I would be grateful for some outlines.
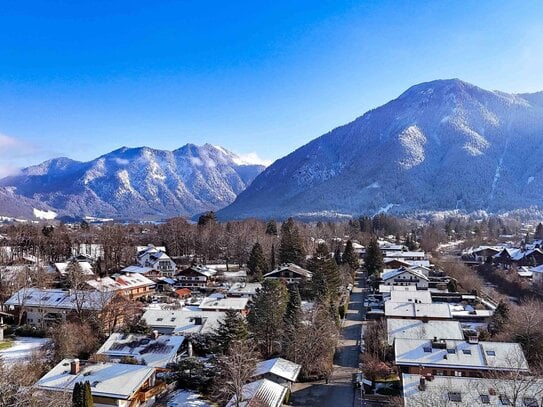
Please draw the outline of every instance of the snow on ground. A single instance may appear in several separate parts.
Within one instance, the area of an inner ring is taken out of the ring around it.
[[[199,394],[185,390],[181,390],[174,393],[169,399],[167,403],[167,407],[211,407],[214,405],[209,402],[201,398]]]
[[[16,339],[11,347],[0,351],[0,355],[5,363],[12,364],[30,359],[32,353],[38,350],[50,340],[46,338],[18,337]]]
[[[56,218],[57,217],[57,213],[53,211],[47,210],[49,211],[44,211],[34,208],[33,209],[33,213],[36,218],[41,219],[48,220],[52,220]]]

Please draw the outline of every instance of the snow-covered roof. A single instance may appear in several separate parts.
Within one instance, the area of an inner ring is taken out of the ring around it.
[[[287,388],[281,385],[267,379],[262,379],[257,381],[249,383],[243,386],[242,395],[242,400],[238,403],[239,407],[250,407],[252,399],[257,399],[259,403],[258,406],[267,407],[280,407],[287,393]],[[225,407],[232,407],[236,406],[235,395]]]
[[[527,377],[523,381],[492,378],[457,377],[451,376],[434,376],[431,381],[425,381],[425,390],[420,390],[420,375],[412,374],[402,374],[404,407],[419,407],[423,405],[433,405],[437,406],[448,405],[459,407],[469,407],[482,405],[495,406],[501,406],[506,405],[502,401],[504,395],[511,397],[515,395],[519,404],[523,406],[534,406],[539,405],[536,400],[540,400],[543,386],[543,380]],[[534,404],[527,404],[530,399],[537,402]],[[508,402],[512,405],[512,397]],[[453,402],[452,397],[456,397]]]
[[[70,365],[73,359],[64,359],[38,381],[35,386],[40,389],[54,391],[72,391],[76,383],[88,381],[91,385],[91,391],[94,396],[100,396],[110,398],[126,400],[131,398],[135,392],[143,386],[147,379],[153,375],[155,371],[152,367],[140,365],[109,363],[97,363],[81,362],[81,368],[79,374],[71,374]]]
[[[97,352],[97,354],[102,354],[114,359],[119,359],[123,357],[132,357],[148,366],[165,368],[170,363],[175,361],[179,350],[184,340],[184,336],[159,335],[156,339],[147,335],[113,333],[106,341]]]
[[[415,268],[414,268],[401,267],[397,269],[393,269],[389,271],[385,272],[381,275],[381,280],[386,281],[395,278],[400,275],[404,273],[408,273],[412,275],[417,278],[428,281],[428,277],[421,272]]]
[[[147,287],[156,285],[153,281],[141,274],[133,273],[117,276],[113,278],[109,277],[101,278],[94,280],[90,280],[86,282],[90,286],[99,291],[105,292],[110,291],[129,290],[140,287]]]
[[[217,274],[217,270],[201,265],[193,265],[188,268],[181,270],[177,273],[177,275],[181,275],[188,271],[193,271],[203,275],[209,278]]]
[[[228,297],[230,298],[218,298],[211,296],[203,299],[199,306],[200,309],[205,311],[220,310],[236,310],[241,311],[246,309],[248,304],[249,298]]]
[[[223,320],[225,316],[225,312],[209,311],[169,310],[148,310],[143,314],[142,319],[145,320],[148,326],[159,329],[161,328],[172,329],[175,334],[203,333],[213,333],[219,326],[219,322]]]
[[[233,284],[232,287],[226,292],[230,295],[256,295],[257,290],[259,290],[263,287],[261,283],[238,283],[240,282]]]
[[[5,305],[12,306],[28,306],[75,310],[77,303],[82,309],[89,310],[99,310],[113,298],[114,293],[104,293],[96,291],[68,290],[54,289],[24,288],[13,295],[6,301]]]
[[[84,262],[77,262],[81,270],[83,275],[94,275],[91,264],[87,262],[83,261]],[[67,262],[62,262],[60,263],[54,263],[54,268],[63,276],[67,274],[68,270],[67,270],[71,263]]]
[[[384,255],[385,257],[392,258],[397,258],[401,259],[408,258],[418,259],[422,259],[426,258],[426,253],[422,251],[386,251]]]
[[[291,382],[295,382],[299,374],[301,369],[301,365],[295,363],[285,359],[281,358],[275,358],[259,362],[256,366],[254,376],[259,376],[270,373],[274,375],[282,378]]]
[[[273,277],[273,275],[281,271],[287,270],[304,278],[310,279],[312,275],[313,274],[309,271],[293,263],[286,263],[288,264],[283,264],[279,266],[279,267],[264,275],[264,278],[269,277]]]
[[[428,290],[390,290],[390,302],[401,303],[411,302],[421,304],[428,304],[432,303],[432,299],[431,294]]]
[[[405,302],[399,303],[391,301],[387,301],[385,304],[385,314],[387,318],[396,317],[419,318],[428,318],[449,319],[452,317],[449,305],[445,303],[421,303]]]
[[[138,265],[132,265],[127,267],[126,267],[121,270],[121,273],[129,273],[146,274],[153,271],[157,270],[151,267],[146,267]]]
[[[166,405],[168,407],[212,407],[215,405],[203,399],[201,395],[192,391],[186,390],[179,390],[174,393],[170,395]]]
[[[419,339],[403,339],[397,338],[394,343],[395,357],[395,364],[402,365],[433,367],[451,367],[470,368],[484,370],[523,370],[528,371],[528,365],[519,343],[497,342],[480,342],[472,343],[462,340],[449,340],[439,341],[433,345],[433,340]]]
[[[389,345],[393,344],[395,339],[433,339],[434,337],[440,339],[453,339],[462,340],[464,337],[462,327],[459,321],[445,320],[432,320],[425,322],[413,319],[403,319],[387,318],[387,332]]]

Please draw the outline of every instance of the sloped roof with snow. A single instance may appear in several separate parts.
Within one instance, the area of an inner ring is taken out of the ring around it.
[[[260,376],[269,373],[282,378],[291,382],[295,382],[299,374],[301,369],[301,365],[295,363],[285,359],[281,358],[275,358],[259,362],[256,366],[254,376]]]
[[[219,298],[210,296],[203,299],[200,304],[199,308],[203,310],[236,310],[241,311],[246,309],[248,304],[249,299],[247,298],[230,297],[226,298]]]
[[[128,273],[130,274],[121,275],[114,278],[108,277],[87,281],[86,283],[95,289],[102,292],[124,290],[128,290],[140,287],[146,287],[156,285],[153,281],[141,274],[133,273]]]
[[[109,363],[91,363],[85,364],[81,361],[81,369],[78,375],[71,374],[70,364],[74,359],[64,359],[38,381],[35,386],[40,389],[54,391],[69,391],[73,390],[75,383],[89,381],[93,396],[99,396],[111,398],[127,400],[136,392],[155,371],[152,367],[140,365]]]
[[[81,309],[90,310],[101,310],[113,297],[114,293],[105,293],[94,291],[68,290],[53,289],[23,288],[13,295],[6,301],[5,305],[12,306],[26,306],[43,307],[74,310],[79,302]]]
[[[103,354],[111,358],[132,357],[148,366],[165,368],[167,364],[175,361],[178,352],[184,340],[183,336],[160,335],[155,339],[146,335],[113,333],[96,353]]]
[[[286,270],[291,271],[291,272],[300,276],[307,279],[311,278],[312,274],[311,272],[293,263],[286,263],[288,264],[283,264],[279,266],[279,267],[264,275],[264,278],[269,277],[273,277],[273,275],[279,272]]]
[[[201,333],[201,334],[214,332],[219,326],[219,322],[223,320],[225,316],[225,312],[208,311],[172,310],[147,310],[142,317],[150,327],[173,329],[174,333],[178,334]],[[197,321],[202,322],[197,324]]]
[[[242,399],[239,403],[239,407],[250,407],[252,399],[256,399],[259,403],[258,406],[275,407],[280,407],[282,404],[287,392],[287,388],[281,385],[267,379],[262,379],[257,381],[249,383],[243,386],[242,395]],[[235,395],[225,407],[232,407],[236,406]]]
[[[393,344],[395,339],[433,339],[434,337],[440,339],[453,339],[462,340],[464,337],[462,328],[460,322],[449,320],[432,320],[425,322],[413,319],[403,319],[387,318],[387,332],[389,345]]]

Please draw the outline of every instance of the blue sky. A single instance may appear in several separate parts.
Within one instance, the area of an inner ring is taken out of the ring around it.
[[[5,1],[0,12],[0,174],[59,155],[88,160],[124,145],[174,149],[188,142],[217,144],[242,154],[255,153],[264,160],[274,160],[339,125],[344,124],[395,97],[413,84],[434,79],[457,77],[488,89],[516,92],[543,91],[543,1],[281,1],[78,1],[30,1]]]

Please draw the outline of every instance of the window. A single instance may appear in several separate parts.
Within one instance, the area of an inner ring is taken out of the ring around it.
[[[523,405],[526,407],[539,407],[537,400],[533,397],[524,397],[523,400]]]
[[[494,350],[487,350],[486,353],[489,356],[496,356],[496,354]]]
[[[454,371],[454,376],[458,377],[462,377],[463,375],[461,371]]]
[[[473,354],[472,353],[470,349],[463,349],[463,354],[469,355]]]
[[[447,353],[450,354],[456,354],[456,349],[452,348],[448,348],[450,349],[447,349]]]
[[[482,404],[490,404],[490,399],[489,395],[485,394],[481,394],[483,395],[480,395],[480,399]]]
[[[459,392],[449,392],[448,395],[449,400],[455,402],[461,402],[462,400],[461,393]]]
[[[500,395],[499,397],[501,404],[502,405],[506,406],[511,405],[511,403],[509,399],[506,395]]]
[[[157,318],[157,320],[158,322],[163,321],[163,318]]]
[[[424,352],[429,353],[433,352],[432,351],[432,349],[431,345],[425,345],[423,348]]]

